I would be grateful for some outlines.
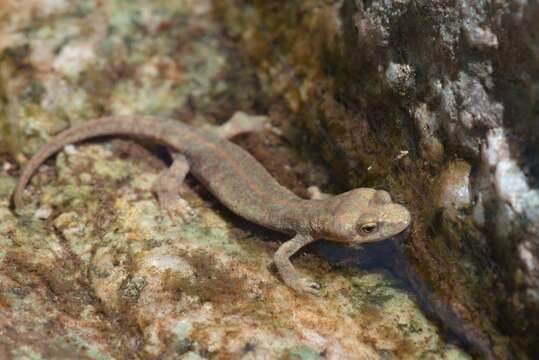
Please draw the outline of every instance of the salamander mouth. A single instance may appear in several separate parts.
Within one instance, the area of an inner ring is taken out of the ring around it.
[[[409,235],[411,231],[411,227],[409,223],[403,222],[397,229],[394,234],[383,238],[365,239],[355,242],[349,244],[350,248],[358,249],[362,247],[363,245],[382,241],[394,239],[398,241],[402,241],[406,239]]]
[[[405,239],[410,235],[411,231],[411,225],[409,224],[405,226],[404,229],[394,236],[400,240],[404,240]]]
[[[408,235],[410,230],[410,222],[402,222],[398,225],[397,229],[398,229],[395,233],[395,234],[390,237],[393,237],[400,236],[401,234],[406,233],[406,235]]]

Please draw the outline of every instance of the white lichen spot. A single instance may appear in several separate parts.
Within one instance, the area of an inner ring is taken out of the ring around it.
[[[476,26],[469,26],[465,27],[467,31],[465,33],[467,37],[469,44],[479,49],[484,48],[498,48],[498,40],[496,35],[488,28],[484,28]]]
[[[13,168],[13,166],[10,162],[6,161],[5,160],[2,164],[2,169],[5,173],[6,172]]]
[[[528,203],[527,199],[534,196],[537,191],[530,189],[525,175],[516,162],[511,156],[507,139],[503,128],[497,128],[490,131],[487,135],[487,144],[483,150],[486,161],[494,170],[494,180],[496,192],[500,198],[506,202],[515,212],[520,213],[528,209],[527,205]]]
[[[509,150],[508,145],[505,138],[504,132],[502,128],[491,129],[487,135],[487,144],[483,151],[486,160],[489,165],[493,167],[502,159],[509,157]]]
[[[513,160],[504,160],[497,163],[495,174],[495,180],[496,190],[500,197],[507,202],[512,205],[513,209],[520,214],[523,210],[523,200],[522,196],[525,196],[529,189],[525,176]]]
[[[173,249],[167,246],[155,248],[146,253],[142,261],[139,266],[142,268],[153,268],[161,272],[168,270],[172,271],[177,274],[187,278],[193,275],[193,270],[189,263],[179,256],[173,254]]]
[[[536,269],[537,265],[537,261],[534,257],[533,253],[531,251],[532,246],[530,242],[528,241],[519,244],[518,248],[519,256],[526,268],[526,269],[529,273],[533,273]]]
[[[63,150],[69,155],[74,155],[78,153],[78,152],[75,145],[73,144],[69,144],[65,146]]]
[[[43,205],[37,209],[35,213],[35,217],[39,219],[44,220],[48,219],[51,215],[53,210],[49,205]]]
[[[71,77],[76,77],[89,65],[95,62],[96,56],[92,42],[74,42],[63,47],[59,55],[54,60],[52,66],[55,70]]]
[[[486,12],[486,6],[478,6],[476,1],[469,0],[463,0],[459,2],[461,8],[462,24],[463,31],[469,45],[478,49],[493,48],[498,48],[498,40],[496,35],[495,35],[487,24],[489,16]]]
[[[400,150],[398,155],[396,156],[396,160],[400,160],[401,159],[409,154],[409,151],[405,150]]]
[[[178,341],[181,341],[187,338],[193,327],[191,323],[186,321],[179,321],[171,327],[171,331],[176,337]]]

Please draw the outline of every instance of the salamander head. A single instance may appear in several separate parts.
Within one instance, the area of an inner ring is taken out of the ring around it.
[[[390,195],[386,191],[367,188],[358,188],[328,199],[328,208],[331,209],[330,213],[323,216],[319,223],[318,230],[320,236],[328,240],[356,245],[387,239],[403,232],[411,224],[411,216],[408,210],[403,206],[392,202]]]

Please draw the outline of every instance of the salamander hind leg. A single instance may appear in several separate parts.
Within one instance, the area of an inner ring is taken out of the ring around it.
[[[274,255],[274,262],[282,279],[287,286],[300,293],[309,293],[317,295],[319,294],[320,286],[318,283],[308,278],[302,277],[294,267],[290,260],[291,256],[304,246],[316,240],[312,237],[307,235],[296,235],[295,237],[281,245]]]
[[[175,223],[182,222],[189,222],[195,214],[194,210],[190,206],[187,201],[180,196],[179,191],[180,187],[189,171],[189,164],[186,158],[182,155],[178,153],[172,153],[173,161],[172,165],[166,170],[161,173],[155,182],[152,187],[152,192],[156,195],[161,211],[169,217],[171,221]]]
[[[237,111],[227,122],[220,126],[212,126],[209,130],[222,139],[230,139],[241,134],[261,131],[269,127],[269,120],[267,116],[255,115],[249,115],[241,111]]]
[[[311,186],[307,189],[309,197],[309,198],[313,200],[323,200],[332,197],[332,196],[333,195],[322,192],[317,186]]]

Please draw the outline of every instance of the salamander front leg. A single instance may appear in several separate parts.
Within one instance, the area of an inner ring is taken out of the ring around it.
[[[169,217],[173,223],[182,222],[188,222],[194,216],[194,212],[187,202],[180,196],[179,191],[180,187],[184,180],[189,170],[189,164],[187,159],[182,155],[178,153],[171,153],[173,160],[172,165],[166,170],[161,173],[153,185],[152,189],[158,200],[161,211]]]
[[[304,246],[317,240],[308,235],[301,235],[299,234],[290,240],[282,244],[274,254],[274,262],[283,281],[291,288],[298,292],[306,292],[314,294],[318,294],[320,288],[319,284],[307,278],[301,276],[297,270],[294,267],[290,260],[291,256]]]

